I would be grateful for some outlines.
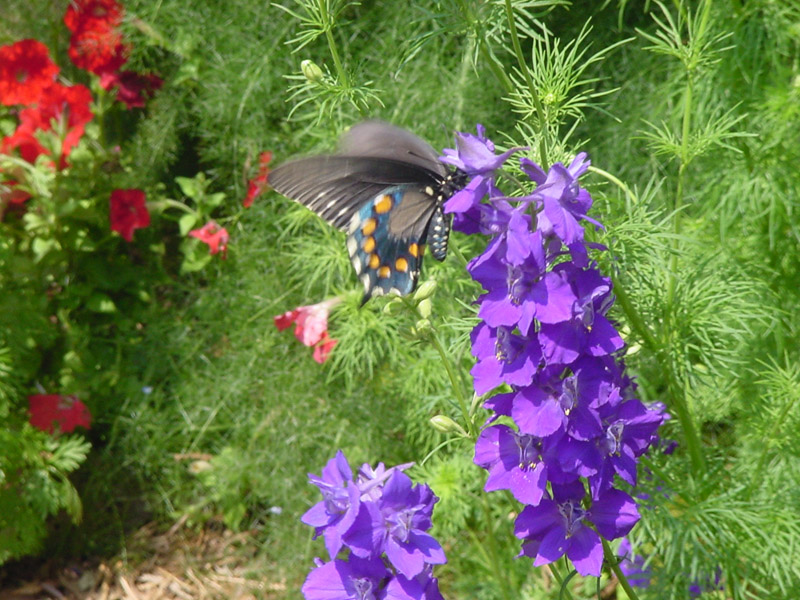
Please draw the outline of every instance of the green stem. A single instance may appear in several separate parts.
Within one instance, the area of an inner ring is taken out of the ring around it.
[[[498,557],[499,553],[497,548],[495,535],[493,530],[490,530],[487,539],[489,550],[487,558],[491,564],[493,574],[499,585],[502,596],[504,600],[511,600],[511,587],[507,578],[502,575],[508,571],[502,568]],[[484,515],[488,527],[494,522],[492,517],[486,493],[481,494]]]
[[[342,86],[346,88],[350,88],[349,80],[341,62],[333,34],[333,28],[334,24],[329,13],[327,0],[318,0],[324,28],[330,51],[339,80]]]
[[[530,71],[524,58],[517,33],[511,0],[505,0],[506,14],[513,45],[517,60],[520,70],[524,77],[537,114],[538,121],[535,125],[535,130],[539,137],[539,157],[542,167],[547,168],[548,163],[546,149],[544,123],[545,125],[544,112],[543,107],[533,81]]]
[[[462,417],[467,426],[467,431],[472,439],[476,439],[476,433],[472,418],[470,416],[466,400],[464,396],[462,388],[449,357],[439,339],[436,331],[432,326],[431,333],[431,339],[433,344],[440,356],[451,383],[452,388],[460,407],[462,413]]]
[[[616,576],[619,583],[631,600],[638,600],[638,597],[631,586],[626,577],[620,568],[617,558],[612,551],[607,541],[601,537],[604,555],[606,561]]]

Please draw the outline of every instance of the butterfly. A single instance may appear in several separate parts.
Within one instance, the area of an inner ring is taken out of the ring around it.
[[[270,172],[268,180],[273,189],[311,209],[330,224],[347,232],[346,245],[352,264],[365,289],[362,304],[371,298],[387,294],[407,295],[416,288],[426,245],[435,259],[441,261],[446,257],[452,216],[444,214],[443,203],[465,185],[466,175],[445,165],[431,146],[408,131],[381,121],[367,121],[356,125],[342,136],[337,154],[315,156],[294,160],[277,167]]]

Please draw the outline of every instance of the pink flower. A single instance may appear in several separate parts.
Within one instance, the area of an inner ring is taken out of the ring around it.
[[[266,151],[261,153],[259,169],[257,176],[250,180],[247,195],[243,202],[244,208],[249,208],[252,204],[256,197],[260,195],[268,185],[267,183],[269,171],[268,165],[272,159],[272,152]]]
[[[214,255],[222,251],[224,260],[226,255],[229,238],[229,234],[225,228],[220,226],[215,221],[210,221],[201,228],[190,231],[189,236],[194,237],[207,244],[210,250],[210,254]]]
[[[146,197],[144,191],[137,189],[118,189],[111,192],[110,201],[110,213],[111,229],[118,232],[126,241],[131,242],[133,237],[133,233],[135,229],[146,227],[150,225],[150,216],[146,206]]]
[[[329,337],[328,330],[328,316],[331,308],[341,301],[339,297],[335,297],[314,305],[303,306],[274,317],[275,324],[280,332],[295,324],[295,337],[306,346],[314,348],[313,359],[320,364],[327,360],[329,353],[339,341]]]
[[[89,428],[91,423],[91,415],[87,407],[74,395],[67,396],[58,394],[38,394],[28,396],[29,402],[30,423],[35,427],[49,433],[54,433],[56,424],[61,433],[70,433],[78,426]]]

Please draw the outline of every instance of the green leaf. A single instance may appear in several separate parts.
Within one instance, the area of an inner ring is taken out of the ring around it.
[[[219,206],[223,201],[225,197],[225,193],[220,192],[208,195],[207,195],[200,199],[199,203],[207,207],[213,208]]]
[[[193,199],[197,199],[202,193],[202,187],[200,183],[196,178],[176,177],[175,180],[185,195]]]
[[[180,234],[182,237],[187,235],[197,222],[198,219],[196,214],[187,213],[180,217],[179,222],[178,220]]]

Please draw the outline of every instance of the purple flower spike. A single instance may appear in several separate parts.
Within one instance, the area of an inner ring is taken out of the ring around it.
[[[407,578],[402,575],[398,575],[389,582],[386,588],[386,593],[383,600],[444,600],[438,588],[438,580],[431,576],[430,567],[426,567],[426,569],[419,575],[413,578]]]
[[[444,149],[444,155],[439,158],[442,162],[453,165],[468,175],[472,176],[490,173],[499,168],[508,158],[512,154],[525,148],[521,147],[513,148],[502,154],[495,156],[495,145],[485,137],[485,130],[482,125],[477,125],[477,135],[462,133],[456,133],[456,149]]]

